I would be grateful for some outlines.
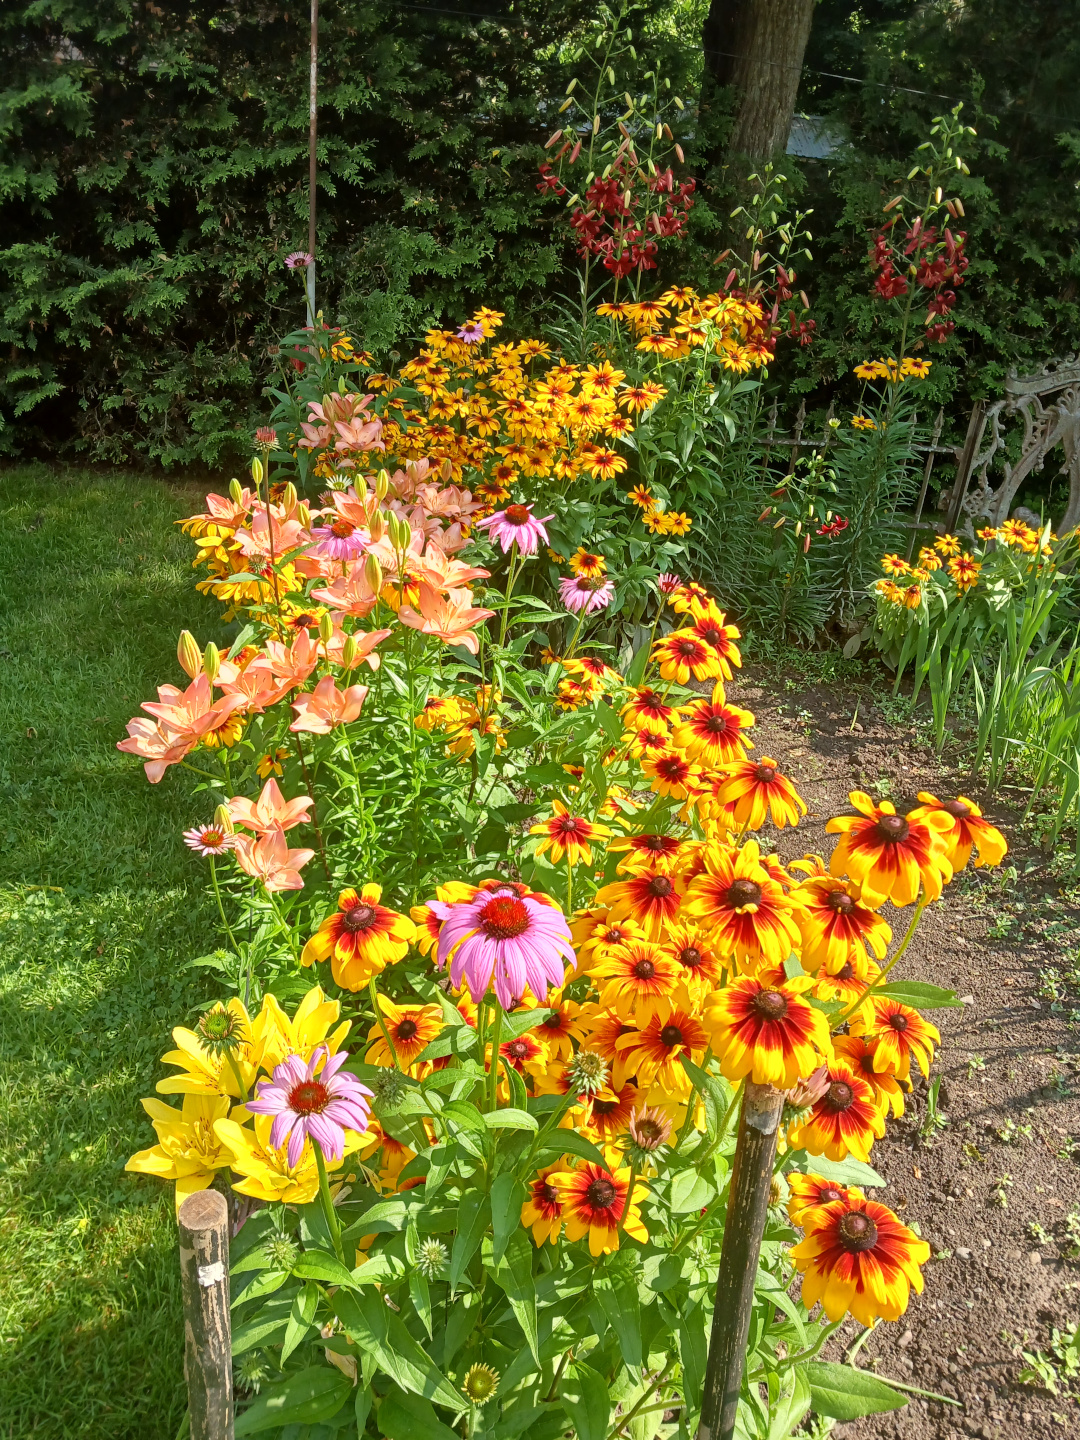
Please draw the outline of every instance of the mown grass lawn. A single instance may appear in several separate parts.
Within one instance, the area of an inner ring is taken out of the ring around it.
[[[217,609],[194,592],[190,544],[172,522],[193,510],[203,491],[144,477],[28,467],[0,471],[0,1436],[54,1440],[173,1440],[183,1414],[182,1341],[171,1187],[123,1174],[125,1159],[154,1139],[138,1099],[152,1094],[169,1029],[206,998],[206,980],[184,965],[216,943],[198,862],[182,845],[180,831],[202,815],[178,769],[151,788],[136,760],[115,751],[126,721],[160,681],[180,681],[174,646],[183,626],[208,639]]]

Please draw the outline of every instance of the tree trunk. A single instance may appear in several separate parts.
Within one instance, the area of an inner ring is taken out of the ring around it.
[[[727,157],[746,156],[756,164],[783,152],[788,140],[807,42],[809,37],[815,0],[711,0],[702,38],[706,71],[715,85],[735,89],[734,125],[727,146]]]

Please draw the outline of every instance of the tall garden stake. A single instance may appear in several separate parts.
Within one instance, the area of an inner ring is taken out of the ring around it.
[[[185,1374],[188,1396],[191,1440],[233,1440],[234,1432],[230,1307],[228,1201],[219,1191],[207,1190],[190,1194],[181,1205],[178,1215],[182,1302],[185,1334]]]
[[[697,1440],[730,1440],[734,1430],[745,1363],[745,1356],[760,1249],[768,1208],[779,1125],[784,1103],[783,1093],[771,1086],[746,1082],[736,1150],[731,1177],[726,1225],[717,1285],[710,1342]]]
[[[317,89],[318,37],[318,0],[311,0],[309,95],[309,204],[308,253],[312,257],[307,267],[307,294],[308,326],[314,330],[315,318],[316,191],[317,179]]]

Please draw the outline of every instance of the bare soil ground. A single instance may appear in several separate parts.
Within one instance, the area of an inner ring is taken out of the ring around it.
[[[832,849],[824,825],[831,815],[851,813],[846,794],[857,787],[909,809],[919,790],[972,796],[1009,838],[1011,852],[997,871],[968,869],[927,912],[896,975],[954,988],[965,1005],[929,1015],[941,1029],[939,1114],[945,1123],[935,1129],[921,1076],[900,1120],[893,1120],[872,1156],[889,1189],[875,1192],[932,1245],[925,1290],[899,1323],[880,1325],[857,1356],[861,1367],[961,1402],[959,1406],[913,1397],[904,1410],[835,1426],[834,1435],[847,1440],[948,1440],[969,1435],[992,1440],[1080,1435],[1080,1380],[1061,1379],[1058,1394],[1019,1380],[1025,1350],[1050,1349],[1052,1330],[1080,1318],[1080,950],[1080,887],[1020,834],[1018,815],[933,754],[924,727],[892,699],[887,678],[808,685],[773,668],[744,671],[728,689],[732,698],[758,714],[755,755],[771,755],[797,783],[810,808],[804,824],[776,836],[777,850],[787,860]],[[839,1360],[862,1329],[850,1320],[831,1345],[828,1357]],[[909,912],[888,915],[897,937],[905,931]]]

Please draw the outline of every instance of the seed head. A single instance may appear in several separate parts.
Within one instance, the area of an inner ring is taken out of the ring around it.
[[[268,1262],[268,1267],[273,1270],[291,1271],[299,1253],[298,1247],[290,1236],[279,1234],[274,1234],[264,1244],[263,1248]]]
[[[383,1114],[391,1113],[399,1107],[404,1096],[407,1087],[403,1076],[395,1067],[380,1067],[377,1073],[369,1082],[373,1093],[373,1102],[376,1109]]]
[[[566,1073],[570,1089],[574,1093],[594,1094],[605,1088],[608,1078],[609,1068],[602,1056],[595,1052],[579,1050],[568,1064]]]
[[[634,1111],[629,1122],[625,1148],[628,1157],[636,1168],[641,1168],[646,1164],[658,1160],[665,1150],[672,1131],[672,1121],[659,1107],[643,1107]]]
[[[219,1003],[203,1014],[196,1025],[195,1032],[203,1048],[217,1058],[229,1053],[235,1053],[245,1041],[243,1021],[236,1013]]]
[[[417,1268],[422,1276],[428,1280],[432,1280],[442,1273],[447,1263],[447,1251],[444,1245],[436,1239],[430,1238],[420,1244],[417,1264]]]
[[[466,1373],[462,1386],[464,1393],[474,1405],[482,1406],[493,1397],[498,1387],[500,1377],[498,1372],[485,1364],[474,1364]]]

